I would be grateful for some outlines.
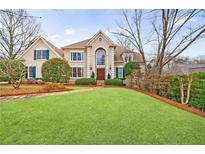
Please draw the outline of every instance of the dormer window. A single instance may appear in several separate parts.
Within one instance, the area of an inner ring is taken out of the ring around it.
[[[132,55],[125,55],[124,60],[126,63],[130,61],[132,61]]]

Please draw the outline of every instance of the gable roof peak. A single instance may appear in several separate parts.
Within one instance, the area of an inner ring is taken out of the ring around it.
[[[107,40],[108,41],[113,45],[115,46],[114,42],[101,30],[99,30],[88,42],[86,45],[89,46],[94,39],[99,35],[102,34]]]
[[[30,50],[38,41],[42,41],[43,42],[49,47],[53,50],[54,54],[55,52],[58,57],[62,57],[63,55],[63,51],[51,43],[47,40],[41,36],[40,36],[38,37],[34,40],[34,41],[22,54],[17,57],[17,59],[19,59],[23,57],[29,50],[30,52]]]

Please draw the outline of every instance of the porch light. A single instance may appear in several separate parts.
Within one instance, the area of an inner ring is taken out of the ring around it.
[[[111,66],[111,64],[109,68],[111,70],[112,69]]]
[[[90,64],[90,70],[92,70],[92,66]]]

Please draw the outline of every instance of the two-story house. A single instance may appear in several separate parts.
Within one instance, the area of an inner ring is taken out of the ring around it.
[[[119,46],[113,43],[112,40],[101,31],[98,31],[92,38],[88,39],[72,44],[65,46],[60,49],[55,46],[45,39],[40,37],[21,55],[17,58],[22,61],[25,65],[27,69],[26,78],[42,78],[41,72],[41,68],[43,63],[48,59],[56,57],[63,58],[67,60],[72,69],[72,74],[70,80],[73,81],[78,78],[86,77],[90,78],[93,71],[97,80],[103,80],[108,78],[108,74],[113,78],[123,78],[124,76],[123,68],[127,61],[137,61],[143,68],[143,63],[140,53],[132,51]]]

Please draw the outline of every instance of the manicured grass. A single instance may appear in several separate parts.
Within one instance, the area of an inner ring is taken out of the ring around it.
[[[145,95],[134,91],[122,88],[105,88],[92,91],[60,95],[26,99],[8,103],[0,103],[0,144],[205,144],[205,118],[203,118],[193,114],[176,108]]]
[[[87,86],[66,86],[66,88],[73,90],[84,89],[89,87]]]

